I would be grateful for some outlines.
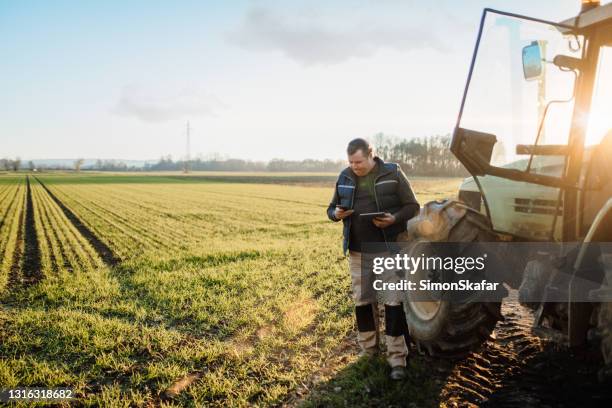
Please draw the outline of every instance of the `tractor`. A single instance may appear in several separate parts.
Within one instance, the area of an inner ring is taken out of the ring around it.
[[[524,303],[534,309],[533,332],[573,347],[585,346],[589,340],[598,340],[606,364],[612,363],[612,252],[606,244],[612,241],[612,4],[600,5],[598,1],[583,1],[579,15],[558,23],[491,9],[483,11],[469,72],[450,149],[471,175],[460,185],[457,200],[426,203],[419,215],[409,222],[408,231],[400,240],[426,239],[449,242],[474,241],[529,244],[536,248],[538,243],[553,243],[560,249],[571,246],[573,250],[516,259],[517,267],[502,281],[521,295],[537,289],[542,301]],[[408,326],[413,340],[421,350],[436,356],[462,356],[477,348],[489,338],[497,322],[502,319],[501,302],[475,301],[467,303],[416,299],[408,292],[404,304]],[[576,283],[582,277],[596,283],[597,289],[584,294]],[[560,269],[568,279],[555,280]],[[555,291],[564,293],[564,301],[552,295]]]

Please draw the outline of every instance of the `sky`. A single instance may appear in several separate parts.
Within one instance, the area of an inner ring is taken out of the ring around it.
[[[451,133],[455,124],[483,7],[490,7],[559,22],[576,14],[580,6],[578,0],[402,1],[398,0],[328,1],[279,1],[257,0],[217,1],[58,1],[0,0],[0,157],[20,157],[25,160],[58,158],[153,159],[170,154],[175,159],[186,157],[186,122],[191,123],[191,157],[217,155],[251,160],[290,159],[343,159],[346,143],[354,137],[370,137],[379,132],[402,138]]]

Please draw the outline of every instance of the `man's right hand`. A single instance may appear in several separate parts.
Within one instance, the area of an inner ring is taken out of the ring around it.
[[[351,215],[354,211],[355,210],[346,210],[339,207],[336,207],[335,210],[334,215],[336,218],[337,219],[343,219]]]

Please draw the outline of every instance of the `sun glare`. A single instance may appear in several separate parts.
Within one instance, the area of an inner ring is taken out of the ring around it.
[[[585,141],[587,145],[597,145],[612,127],[612,68],[612,47],[603,47],[601,50],[594,95],[587,127]]]
[[[612,128],[612,117],[610,113],[606,114],[603,112],[603,108],[596,111],[592,111],[590,115],[586,132],[585,141],[585,145],[589,146],[592,145],[598,144],[602,139]]]

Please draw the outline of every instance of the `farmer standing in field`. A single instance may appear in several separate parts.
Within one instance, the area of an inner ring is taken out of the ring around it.
[[[406,230],[406,222],[418,213],[420,207],[405,175],[397,164],[384,162],[373,154],[373,149],[365,139],[357,138],[349,143],[347,149],[349,166],[341,172],[336,183],[333,198],[327,209],[327,216],[333,221],[343,221],[343,251],[349,253],[349,266],[358,332],[358,342],[362,350],[361,355],[372,356],[378,353],[378,317],[376,299],[362,295],[367,291],[362,285],[361,255],[370,251],[364,243],[384,243],[395,242],[398,235]],[[385,337],[387,349],[387,360],[391,368],[391,378],[397,381],[406,377],[406,359],[408,351],[406,342],[407,329],[403,305],[399,302],[387,301],[385,305]],[[366,219],[358,215],[373,212],[385,212],[384,216],[372,219]],[[373,271],[364,271],[371,275]]]

